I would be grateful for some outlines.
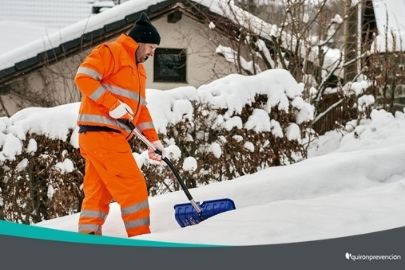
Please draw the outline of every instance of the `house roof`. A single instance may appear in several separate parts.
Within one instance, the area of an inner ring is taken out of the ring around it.
[[[0,55],[0,84],[11,80],[22,74],[26,73],[39,68],[46,64],[54,63],[60,59],[88,48],[113,37],[128,30],[139,16],[141,12],[146,12],[152,20],[177,8],[184,8],[181,10],[198,19],[198,14],[185,10],[184,7],[196,10],[204,10],[208,14],[219,15],[226,19],[236,21],[241,25],[245,25],[264,38],[270,38],[271,35],[276,35],[277,31],[276,27],[231,4],[233,10],[231,11],[227,0],[132,0],[105,11],[105,12],[95,15],[70,25],[58,31],[43,37],[13,50]],[[207,18],[200,17],[201,21]]]
[[[10,21],[30,22],[36,25],[56,30],[90,16],[92,12],[92,1],[88,0],[34,0],[36,1],[28,0],[0,0],[0,16],[1,20]]]
[[[53,63],[60,59],[83,50],[104,41],[125,31],[132,25],[142,11],[146,12],[152,18],[162,11],[167,9],[175,3],[175,0],[133,0],[124,3],[99,14],[97,14],[67,26],[56,32],[54,32],[13,50],[0,55],[0,84],[13,79],[21,74],[34,70],[41,67],[46,64]]]

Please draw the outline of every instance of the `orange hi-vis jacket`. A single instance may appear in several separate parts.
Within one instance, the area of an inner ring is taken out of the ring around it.
[[[133,39],[123,33],[118,39],[112,42],[100,45],[94,49],[79,67],[75,78],[75,82],[82,94],[81,105],[78,118],[78,125],[103,126],[109,127],[120,131],[127,136],[130,132],[129,128],[109,116],[109,111],[112,110],[119,100],[129,105],[135,114],[133,122],[150,141],[154,141],[158,140],[158,136],[153,125],[150,114],[146,106],[145,95],[145,89],[146,75],[143,64],[136,64],[135,55],[138,45]]]

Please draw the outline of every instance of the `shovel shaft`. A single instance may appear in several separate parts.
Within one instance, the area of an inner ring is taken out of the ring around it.
[[[189,200],[191,204],[197,213],[200,214],[202,211],[201,207],[195,202],[192,196],[181,177],[171,161],[166,157],[162,157],[162,159],[169,167],[175,176],[185,194]],[[147,146],[152,149],[155,153],[161,156],[162,156],[162,152],[153,145],[138,129],[134,126],[132,122],[128,121],[125,124],[130,128],[132,129],[132,134],[133,134],[138,138]]]
[[[170,160],[166,157],[164,157],[163,160],[169,167],[172,171],[183,190],[193,207],[196,211],[197,213],[201,213],[202,211],[200,207],[198,205],[194,200],[192,196],[189,191],[184,182],[180,176],[178,172]],[[159,150],[155,150],[155,153],[159,154],[160,151]]]

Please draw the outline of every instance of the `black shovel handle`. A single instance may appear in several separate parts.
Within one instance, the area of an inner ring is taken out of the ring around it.
[[[175,176],[185,194],[189,200],[191,204],[196,211],[196,212],[201,214],[202,210],[199,205],[195,202],[192,196],[181,177],[177,170],[171,161],[166,157],[162,157],[162,152],[153,145],[135,126],[131,121],[125,120],[120,120],[118,121],[124,124],[132,130],[131,133],[135,135],[138,138],[150,148],[154,150],[155,153],[161,156],[163,161],[167,164]]]

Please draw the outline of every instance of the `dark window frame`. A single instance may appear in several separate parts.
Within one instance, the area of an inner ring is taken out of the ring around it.
[[[186,49],[172,48],[157,48],[154,55],[154,63],[153,82],[164,83],[187,83],[187,54]]]

